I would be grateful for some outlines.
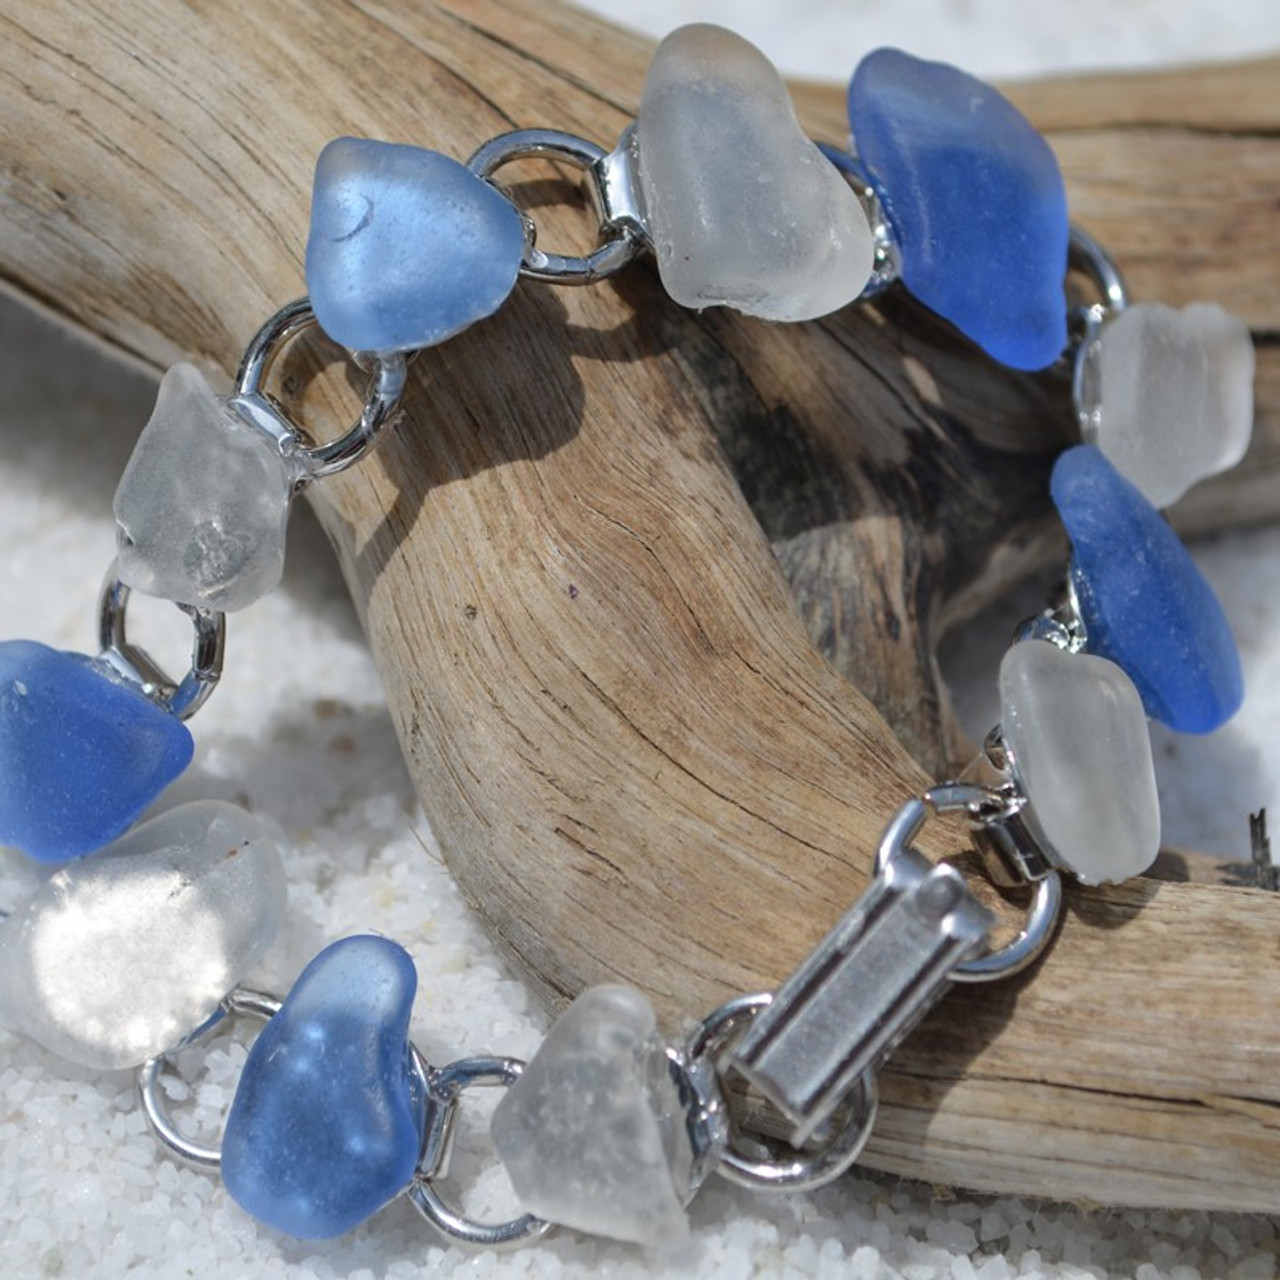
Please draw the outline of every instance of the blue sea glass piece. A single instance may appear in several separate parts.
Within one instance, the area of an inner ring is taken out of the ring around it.
[[[358,1225],[401,1192],[411,1181],[419,1156],[426,1104],[410,1066],[408,1027],[416,986],[415,966],[405,950],[389,940],[368,935],[344,939],[326,948],[304,970],[278,1014],[269,1021],[250,1051],[226,1126],[222,1149],[221,1173],[231,1197],[252,1216],[291,1235],[307,1239],[330,1239]]]
[[[311,303],[322,329],[338,343],[355,350],[383,353],[412,350],[439,343],[496,311],[515,285],[525,248],[525,225],[514,205],[484,180],[450,157],[412,146],[341,137],[327,145],[317,161],[305,271]]]
[[[192,757],[194,744],[188,729],[174,716],[115,675],[105,663],[82,655],[57,651],[35,641],[0,641],[0,844],[15,846],[42,862],[60,862],[96,850],[124,832],[159,793],[184,770]]]
[[[1109,658],[1124,669],[1136,685],[1147,713],[1178,731],[1209,733],[1230,718],[1243,700],[1243,682],[1238,652],[1229,626],[1216,596],[1167,522],[1094,446],[1077,446],[1061,454],[1050,478],[1052,495],[1072,543],[1072,576],[1091,652]]]
[[[1069,229],[1065,190],[1053,152],[1031,124],[998,91],[948,64],[925,61],[888,47],[869,54],[856,69],[847,97],[856,150],[880,199],[902,252],[902,281],[919,300],[952,323],[996,359],[1016,369],[1041,369],[1054,361],[1066,345],[1065,278]]]

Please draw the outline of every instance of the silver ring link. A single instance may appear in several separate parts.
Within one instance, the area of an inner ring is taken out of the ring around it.
[[[1069,265],[1084,273],[1100,293],[1098,305],[1103,311],[1098,320],[1116,317],[1130,305],[1129,291],[1117,263],[1097,239],[1073,222],[1069,229]]]
[[[106,574],[99,598],[98,629],[99,658],[132,683],[145,695],[185,722],[207,701],[220,680],[224,664],[226,640],[225,613],[179,604],[175,606],[191,619],[193,627],[192,657],[189,671],[180,681],[174,682],[146,652],[129,641],[127,635],[127,613],[132,589],[119,579],[114,559]]]
[[[856,1162],[872,1130],[878,1106],[874,1074],[868,1072],[859,1077],[847,1101],[845,1117],[823,1146],[785,1159],[762,1159],[740,1148],[736,1128],[731,1126],[730,1136],[715,1168],[727,1180],[750,1189],[786,1192],[808,1192],[826,1185],[846,1172]],[[691,1060],[716,1062],[725,1048],[757,1014],[769,1007],[774,997],[767,992],[739,997],[721,1006],[700,1023],[690,1041],[688,1051]]]
[[[1051,869],[1034,882],[1035,892],[1026,923],[1015,939],[1006,945],[955,966],[949,975],[956,981],[973,983],[992,981],[1013,976],[1027,967],[1040,955],[1050,940],[1061,908],[1062,898],[1061,878],[1057,870]],[[888,824],[876,852],[874,874],[883,875],[897,851],[909,846],[931,814],[967,813],[974,820],[1003,812],[1006,798],[992,788],[960,783],[948,783],[933,788],[921,797],[906,801]]]
[[[448,1238],[470,1246],[495,1249],[509,1248],[536,1240],[548,1232],[553,1224],[530,1213],[504,1222],[486,1223],[470,1219],[450,1204],[433,1185],[436,1179],[446,1176],[453,1129],[462,1092],[473,1087],[509,1087],[520,1075],[525,1064],[516,1058],[478,1057],[460,1060],[440,1068],[430,1069],[415,1049],[415,1062],[427,1085],[427,1120],[418,1172],[405,1193],[422,1217]]]
[[[1060,872],[1053,870],[1035,883],[1034,897],[1025,926],[1012,941],[995,950],[958,964],[949,975],[957,982],[980,983],[1011,977],[1025,969],[1040,956],[1052,935],[1062,904],[1062,886]]]
[[[289,432],[279,441],[301,465],[300,485],[341,471],[361,460],[399,411],[407,379],[407,359],[403,352],[385,353],[352,353],[359,367],[371,369],[373,377],[360,418],[343,436],[327,444],[305,445],[300,432],[289,423]],[[265,322],[249,343],[236,376],[236,398],[248,414],[269,431],[276,413],[262,388],[271,368],[286,343],[318,323],[308,297],[287,304]],[[265,408],[267,412],[254,413],[255,408]]]
[[[169,1065],[172,1055],[206,1037],[228,1017],[249,1017],[267,1021],[279,1011],[282,1001],[268,994],[237,988],[228,994],[213,1015],[174,1049],[147,1060],[139,1069],[137,1084],[138,1094],[145,1116],[158,1138],[171,1152],[190,1164],[217,1169],[221,1162],[221,1149],[196,1142],[183,1135],[172,1119],[162,1098],[159,1083],[164,1066]]]
[[[591,181],[591,192],[601,217],[603,241],[597,249],[583,257],[543,251],[536,246],[536,225],[524,214],[532,231],[520,275],[543,282],[567,285],[587,285],[609,277],[632,261],[644,246],[636,226],[628,220],[611,220],[607,214],[611,155],[596,143],[566,132],[546,129],[525,129],[502,134],[486,142],[467,160],[469,170],[489,182],[500,167],[520,159],[539,158],[565,163],[586,171]]]

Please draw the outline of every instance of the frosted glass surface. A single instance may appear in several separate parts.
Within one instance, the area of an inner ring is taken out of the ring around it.
[[[0,845],[12,845],[40,861],[59,862],[94,851],[123,833],[191,760],[195,744],[189,731],[176,717],[119,677],[107,664],[84,655],[58,651],[32,640],[0,641]]]
[[[244,608],[277,586],[282,572],[288,509],[297,473],[268,434],[237,413],[233,405],[214,395],[198,368],[181,362],[165,373],[155,407],[122,477],[115,496],[119,574],[124,583],[148,594],[194,606],[230,612]]]
[[[1105,325],[1086,351],[1081,381],[1081,423],[1086,436],[1157,507],[1169,506],[1198,481],[1231,468],[1243,458],[1252,432],[1255,353],[1247,325],[1215,304],[1194,304],[1181,310],[1158,304],[1137,304]]]
[[[1064,185],[1052,150],[1029,122],[996,89],[954,67],[885,48],[869,53],[857,67],[847,96],[854,144],[882,203],[901,249],[903,282],[917,298],[950,321],[997,360],[1019,369],[1038,369],[1053,363],[1066,344],[1066,303],[1063,285],[1067,262],[1068,218]]]
[[[663,285],[677,302],[692,309],[722,304],[770,320],[794,321],[817,317],[841,308],[860,294],[872,270],[873,242],[867,219],[847,183],[799,128],[786,88],[772,64],[746,40],[718,27],[698,23],[675,31],[660,44],[645,81],[637,127],[640,182]]]
[[[649,1245],[665,1245],[689,1234],[682,1204],[689,1188],[677,1185],[675,1170],[691,1162],[679,1104],[670,1081],[651,1006],[640,993],[620,985],[589,988],[557,1021],[523,1073],[499,1103],[491,1123],[494,1142],[522,1206],[541,1217],[588,1232]]]
[[[1041,830],[1066,868],[1087,884],[1124,880],[1144,872],[1159,852],[1160,812],[1146,715],[1136,688],[1121,668],[1105,659],[1082,653],[1071,654],[1046,641],[1029,641],[1013,645],[1003,659],[999,675],[1003,734],[1014,755],[1017,773]]]
[[[1088,650],[1118,663],[1136,684],[1148,714],[1180,732],[1207,733],[1221,726],[1238,710],[1243,699],[1243,674],[1235,638],[1217,597],[1166,520],[1092,445],[1070,448],[1058,457],[1051,474],[1051,493],[1072,544],[1071,575],[1088,636]]]
[[[334,340],[351,349],[376,352],[407,351],[439,343],[499,309],[516,282],[526,246],[522,216],[505,196],[452,157],[416,147],[355,138],[339,138],[327,145],[317,161],[306,263],[308,291],[320,325]]]
[[[204,1022],[274,937],[284,916],[286,885],[279,855],[270,834],[253,816],[223,801],[200,801],[180,807],[143,824],[94,856],[59,869],[22,908],[0,923],[0,1020],[65,1058],[102,1070],[133,1066],[173,1046]]]
[[[222,1148],[222,1176],[231,1198],[254,1217],[288,1234],[307,1239],[327,1239],[343,1234],[376,1212],[409,1184],[419,1157],[425,1104],[409,1067],[408,1028],[417,982],[412,959],[400,945],[376,935],[345,938],[322,951],[304,970],[277,1015],[266,1025],[250,1051],[227,1123]]]

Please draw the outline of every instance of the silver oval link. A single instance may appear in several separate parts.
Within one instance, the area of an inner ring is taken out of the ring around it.
[[[112,560],[99,596],[98,631],[99,657],[123,677],[136,685],[142,693],[185,722],[202,707],[218,684],[224,665],[226,642],[226,619],[224,613],[181,604],[175,606],[192,620],[193,628],[192,656],[189,671],[180,681],[174,682],[145,651],[129,642],[127,634],[127,616],[131,589],[118,578],[116,561]]]
[[[317,321],[308,296],[304,296],[284,305],[262,324],[249,343],[242,357],[235,381],[237,393],[243,395],[256,394],[260,391],[279,352],[287,342],[316,325]]]
[[[193,1141],[182,1134],[170,1116],[161,1096],[158,1080],[173,1054],[196,1043],[208,1035],[228,1017],[249,1017],[267,1021],[279,1011],[282,1001],[271,995],[237,987],[226,997],[217,1011],[173,1050],[149,1059],[139,1068],[137,1091],[144,1114],[157,1137],[170,1152],[192,1165],[217,1169],[221,1162],[221,1149]]]
[[[1070,228],[1069,251],[1069,266],[1088,276],[1100,298],[1094,303],[1077,305],[1071,312],[1071,339],[1064,354],[1070,372],[1072,399],[1083,440],[1087,443],[1095,442],[1100,425],[1100,407],[1098,403],[1089,404],[1088,387],[1104,326],[1125,311],[1130,303],[1129,293],[1118,266],[1104,247],[1086,231],[1072,223]]]
[[[848,1113],[823,1147],[785,1159],[763,1159],[741,1149],[733,1129],[714,1169],[731,1182],[755,1190],[795,1192],[816,1190],[839,1177],[856,1162],[872,1130],[877,1108],[875,1077],[869,1072],[860,1076],[847,1101]],[[724,1047],[753,1017],[772,1003],[773,997],[768,992],[739,997],[721,1006],[700,1023],[690,1040],[687,1054],[694,1061],[711,1060],[712,1066]]]
[[[298,431],[280,441],[282,446],[301,466],[299,485],[339,472],[361,460],[399,411],[407,379],[407,359],[403,352],[386,353],[352,353],[357,364],[372,371],[372,380],[360,418],[345,434],[328,444],[304,445]],[[248,345],[236,376],[236,396],[245,399],[249,408],[267,401],[263,387],[271,368],[286,343],[318,323],[308,297],[303,297],[285,305],[265,322]],[[257,414],[254,419],[261,422],[270,415]]]
[[[1087,275],[1098,290],[1100,297],[1099,305],[1104,312],[1097,319],[1117,316],[1130,305],[1129,291],[1117,263],[1096,238],[1073,222],[1069,229],[1069,264]]]
[[[764,992],[739,996],[721,1005],[698,1024],[689,1040],[688,1055],[693,1060],[716,1056],[733,1037],[744,1029],[746,1024],[760,1012],[769,1007],[773,1001],[772,993]]]
[[[958,982],[981,983],[1012,977],[1026,968],[1038,958],[1052,937],[1062,905],[1062,885],[1060,872],[1052,870],[1035,883],[1035,893],[1026,923],[1014,939],[1000,948],[959,964],[951,972],[952,979]]]
[[[519,1078],[525,1064],[518,1059],[497,1057],[473,1057],[426,1071],[428,1110],[427,1126],[418,1172],[404,1193],[425,1220],[450,1239],[475,1247],[503,1249],[534,1241],[550,1230],[553,1224],[530,1213],[504,1222],[486,1223],[470,1219],[447,1202],[433,1184],[434,1179],[445,1175],[453,1128],[461,1094],[472,1087],[507,1087]],[[415,1051],[420,1068],[427,1065]]]
[[[543,282],[565,285],[587,285],[605,279],[632,261],[644,246],[636,225],[629,219],[605,220],[609,202],[608,192],[617,180],[611,165],[611,154],[595,143],[564,131],[545,129],[525,129],[498,135],[481,146],[467,161],[468,169],[488,182],[501,166],[521,159],[538,158],[562,162],[584,170],[590,178],[592,196],[602,220],[603,243],[587,256],[575,256],[543,251],[536,246],[536,226],[528,220],[535,233],[527,247],[520,275]]]
[[[1056,870],[1050,869],[1035,884],[1035,892],[1026,923],[1013,941],[972,960],[960,962],[950,973],[954,980],[964,982],[985,982],[1013,976],[1027,967],[1040,955],[1051,938],[1062,904],[1061,876]],[[930,789],[923,797],[910,799],[901,807],[887,826],[877,850],[874,865],[876,876],[884,873],[897,850],[908,846],[918,834],[930,814],[965,813],[976,820],[1003,812],[1007,802],[1000,792],[987,787],[961,783],[949,783]]]

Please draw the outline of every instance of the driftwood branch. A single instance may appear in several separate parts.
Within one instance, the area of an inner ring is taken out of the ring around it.
[[[324,486],[317,499],[362,612],[418,787],[461,885],[540,994],[556,1002],[591,982],[620,977],[649,991],[669,1021],[704,1012],[732,993],[774,986],[866,885],[873,842],[899,801],[953,764],[959,746],[933,660],[943,630],[1064,550],[1045,498],[1046,469],[1072,432],[1065,385],[995,369],[903,298],[794,328],[677,310],[643,266],[605,286],[573,292],[525,285],[498,316],[415,363],[404,425],[368,466]],[[609,143],[634,113],[649,47],[553,4],[220,5],[9,3],[0,55],[10,133],[0,225],[0,269],[9,285],[155,366],[186,355],[230,370],[259,321],[301,289],[311,159],[329,137],[346,132],[420,143],[459,156],[508,127],[549,124]],[[1107,1202],[1280,1208],[1280,899],[1250,890],[1143,880],[1113,891],[1074,891],[1051,956],[1021,981],[953,993],[891,1062],[868,1163],[945,1182]],[[1252,324],[1259,342],[1258,438],[1248,465],[1191,496],[1174,515],[1189,530],[1274,518],[1280,505],[1280,61],[1238,67],[1029,85],[1014,95],[1047,131],[1065,167],[1075,217],[1117,253],[1139,297],[1225,300]],[[306,422],[345,422],[358,398],[340,361],[317,346],[322,374],[296,362],[288,385]],[[534,165],[523,176],[547,245],[587,243],[582,208],[544,202],[567,188]],[[801,86],[802,118],[817,137],[844,135],[838,90]]]

